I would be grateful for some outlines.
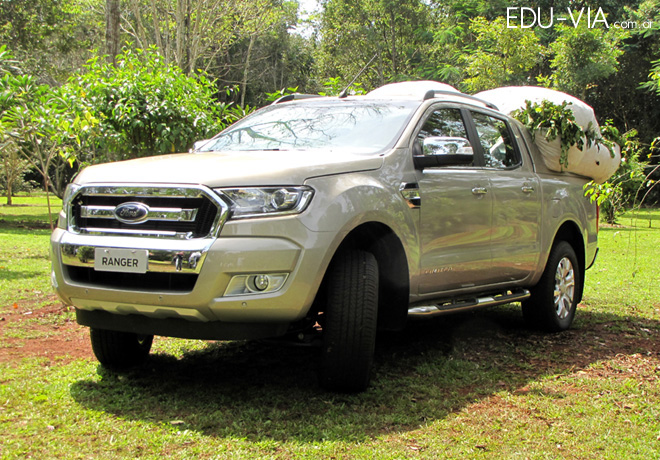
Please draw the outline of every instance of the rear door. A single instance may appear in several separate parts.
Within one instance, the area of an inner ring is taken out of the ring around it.
[[[478,136],[484,159],[484,171],[488,178],[491,187],[490,192],[493,202],[491,245],[493,282],[506,282],[523,280],[532,274],[536,267],[540,250],[541,196],[540,185],[527,154],[521,150],[523,144],[516,138],[521,136],[506,119],[493,114],[471,110],[471,119]]]

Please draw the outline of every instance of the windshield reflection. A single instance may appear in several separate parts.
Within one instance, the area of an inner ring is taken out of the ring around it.
[[[341,103],[323,103],[270,106],[261,110],[228,128],[202,147],[199,151],[293,150],[319,150],[330,151],[349,150],[356,153],[376,153],[392,146],[398,138],[417,105],[407,102],[342,101]]]

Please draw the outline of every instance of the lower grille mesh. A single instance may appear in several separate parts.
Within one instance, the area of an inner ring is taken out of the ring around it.
[[[84,267],[66,266],[69,278],[73,281],[77,283],[125,290],[148,291],[152,290],[160,292],[170,291],[173,292],[188,292],[192,291],[199,275],[193,274],[167,273],[153,273],[149,272],[144,274],[108,272],[98,272],[91,268]]]

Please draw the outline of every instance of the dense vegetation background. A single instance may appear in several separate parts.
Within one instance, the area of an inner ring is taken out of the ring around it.
[[[79,165],[189,149],[195,139],[202,139],[276,96],[290,91],[336,94],[374,58],[352,88],[354,92],[367,91],[389,82],[419,79],[443,81],[469,93],[506,85],[542,85],[570,93],[592,105],[601,123],[609,120],[625,136],[622,143],[631,142],[624,165],[610,185],[623,192],[618,201],[654,201],[653,179],[654,141],[660,133],[660,0],[604,0],[595,5],[573,0],[502,1],[466,0],[322,0],[314,11],[305,11],[296,1],[268,0],[4,0],[0,9],[0,186],[11,201],[12,194],[28,185],[30,179],[59,194]]]

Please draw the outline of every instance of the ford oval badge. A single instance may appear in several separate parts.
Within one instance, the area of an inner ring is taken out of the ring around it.
[[[115,207],[114,212],[115,217],[122,223],[131,224],[137,224],[145,221],[148,219],[149,211],[149,207],[143,203],[135,202],[126,202]]]

